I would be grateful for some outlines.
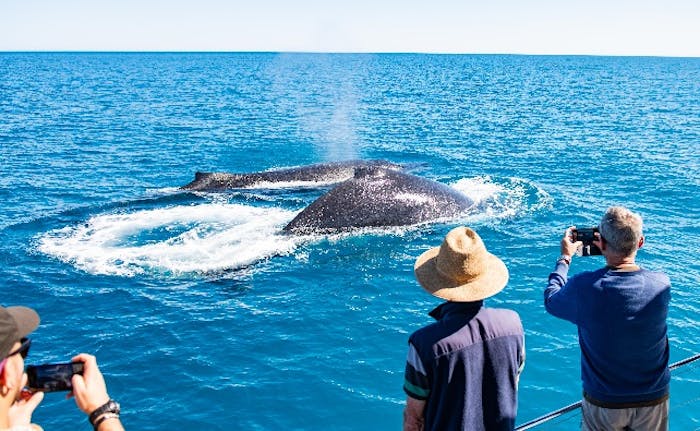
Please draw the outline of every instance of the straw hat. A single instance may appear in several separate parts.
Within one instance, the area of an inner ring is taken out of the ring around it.
[[[477,301],[494,295],[503,289],[509,280],[508,271],[504,263],[497,257],[487,251],[483,242],[477,233],[466,227],[458,227],[451,230],[446,236],[441,246],[429,250],[419,256],[415,263],[414,270],[417,280],[424,289],[433,295],[450,301],[463,302]]]

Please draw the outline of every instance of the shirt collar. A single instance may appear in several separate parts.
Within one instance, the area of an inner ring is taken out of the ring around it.
[[[468,302],[444,302],[431,311],[429,315],[435,319],[440,320],[451,314],[475,314],[483,305],[483,299],[478,301]]]

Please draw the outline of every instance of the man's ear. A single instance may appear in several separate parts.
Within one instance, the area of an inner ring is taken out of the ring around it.
[[[602,250],[606,250],[607,248],[607,243],[604,238],[600,237],[600,247],[598,247]]]
[[[10,388],[6,387],[6,382],[11,381],[11,380],[7,374],[7,363],[3,364],[5,365],[0,372],[0,396],[3,397],[7,396],[10,392]]]
[[[3,390],[3,393],[5,389],[12,389],[15,385],[16,380],[17,382],[16,375],[16,367],[11,366],[10,362],[8,357],[8,361],[6,361],[3,368],[0,372],[0,386]]]

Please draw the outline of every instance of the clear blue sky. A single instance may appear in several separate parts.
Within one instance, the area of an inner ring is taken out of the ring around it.
[[[700,57],[700,0],[337,0],[170,0],[0,0],[0,51],[34,50],[147,51],[406,52],[632,55],[689,56]]]

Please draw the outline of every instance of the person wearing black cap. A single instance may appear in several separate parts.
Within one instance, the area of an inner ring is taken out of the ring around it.
[[[28,378],[24,370],[24,362],[32,341],[26,337],[38,327],[40,320],[38,314],[31,308],[20,306],[10,307],[0,307],[0,431],[42,431],[41,427],[30,422],[32,414],[43,398],[43,392],[37,392],[28,396],[23,390]],[[84,363],[83,375],[74,375],[72,379],[73,389],[72,395],[78,407],[89,416],[90,421],[96,431],[123,431],[124,429],[119,419],[119,405],[108,396],[104,379],[98,367],[94,355],[80,354],[71,359]]]

